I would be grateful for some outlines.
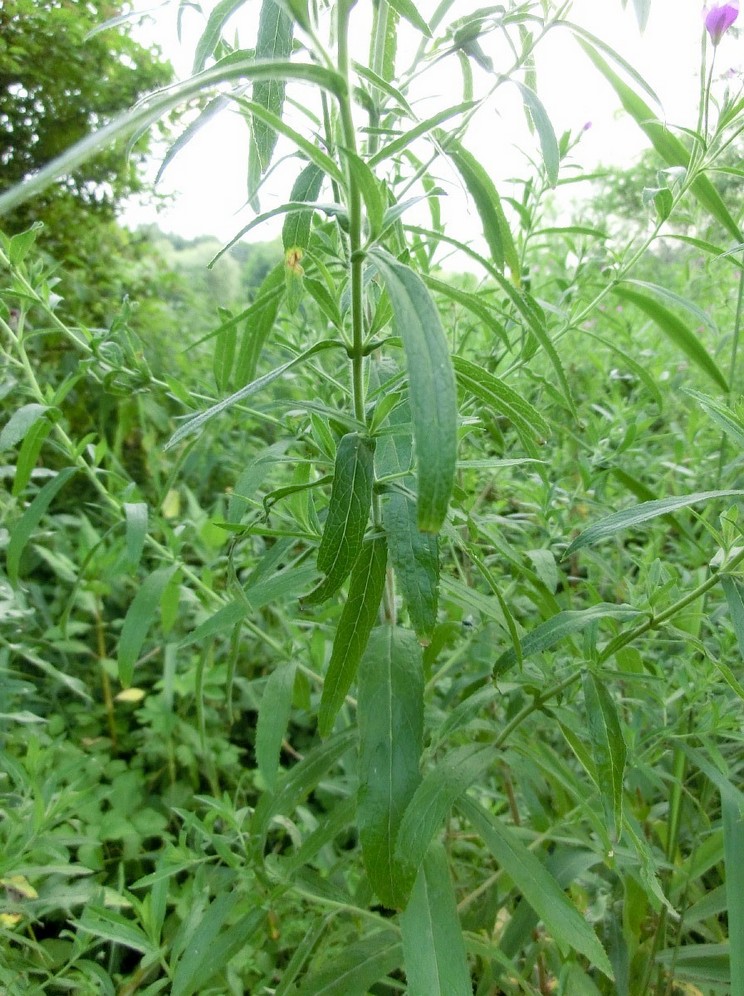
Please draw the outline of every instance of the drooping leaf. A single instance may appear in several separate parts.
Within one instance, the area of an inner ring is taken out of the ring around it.
[[[293,20],[276,0],[263,0],[260,13],[255,53],[257,59],[278,60],[288,58],[292,54]],[[260,118],[254,117],[252,121],[248,171],[249,175],[249,198],[253,199],[261,177],[270,165],[278,137],[276,131]],[[275,78],[254,81],[252,95],[254,102],[281,119],[287,83],[280,75]]]
[[[259,707],[255,742],[256,764],[270,790],[275,787],[280,758],[281,746],[286,733],[291,710],[296,668],[295,661],[274,668],[267,681]]]
[[[738,497],[744,496],[744,490],[724,490],[698,493],[645,502],[613,514],[588,527],[571,543],[564,554],[564,558],[585,546],[593,544],[617,533],[634,527],[655,518],[693,505],[723,498]]]
[[[679,348],[725,392],[729,391],[727,381],[715,362],[705,349],[697,335],[676,315],[653,298],[622,286],[618,286],[612,290],[620,299],[632,303],[652,319],[665,335]]]
[[[392,305],[395,327],[402,338],[406,354],[410,404],[416,450],[417,478],[417,526],[424,532],[437,532],[444,522],[454,482],[457,444],[457,405],[455,381],[448,346],[436,307],[424,284],[415,272],[380,250],[374,250],[374,261],[382,277]]]
[[[560,155],[558,143],[552,124],[543,104],[534,90],[517,80],[512,80],[520,91],[526,108],[537,131],[547,178],[552,187],[557,184],[560,161]]]
[[[509,226],[501,204],[501,200],[492,179],[483,165],[455,139],[439,132],[437,137],[459,172],[475,204],[491,254],[493,263],[500,271],[507,265],[514,281],[518,283],[520,278],[520,268],[519,259]]]
[[[566,896],[536,855],[526,847],[515,831],[470,798],[462,798],[457,804],[458,809],[477,831],[502,868],[543,921],[548,931],[552,935],[563,952],[574,950],[582,954],[608,978],[613,980],[613,972],[607,955],[592,928]]]
[[[455,895],[450,876],[446,852],[439,843],[431,846],[419,870],[411,895],[410,902],[400,918],[406,976],[409,996],[472,996],[472,987]]]
[[[150,627],[158,610],[161,598],[169,582],[177,570],[177,565],[167,565],[153,571],[141,584],[125,616],[119,641],[118,652],[118,670],[120,682],[126,687],[132,683],[134,666]]]
[[[6,567],[8,578],[13,586],[18,585],[20,559],[34,531],[57,494],[77,471],[76,467],[66,467],[44,485],[20,518],[9,526],[10,538],[7,548],[6,559]]]
[[[288,214],[283,226],[282,235],[283,247],[285,251],[296,248],[304,249],[308,247],[313,210],[308,210]],[[290,202],[312,202],[317,199],[325,173],[317,165],[311,162],[304,167],[293,185],[290,196]]]
[[[423,734],[423,680],[422,653],[412,633],[386,625],[373,632],[359,667],[358,690],[359,759],[359,789],[357,818],[364,862],[371,884],[380,901],[392,908],[404,905],[414,880],[416,869],[402,868],[395,855],[399,827],[405,811],[420,781],[419,766]]]
[[[617,838],[622,830],[623,796],[623,782],[627,751],[615,703],[605,685],[591,672],[586,672],[583,684],[587,718],[587,727],[592,747],[597,777],[597,783],[611,830]]]
[[[358,667],[376,620],[385,585],[387,554],[386,538],[377,536],[366,541],[351,571],[349,591],[336,631],[331,656],[325,678],[318,718],[319,733],[324,736],[331,732],[335,719],[356,676]]]
[[[297,996],[365,996],[379,980],[400,966],[402,959],[402,951],[398,933],[391,930],[378,930],[339,950],[334,958],[317,969],[309,971],[296,990]]]
[[[419,640],[425,644],[429,642],[437,620],[439,568],[439,556],[437,536],[419,531],[415,504],[408,496],[398,493],[391,493],[383,498],[383,521],[396,578],[410,615],[410,622]]]
[[[600,603],[583,610],[564,610],[532,629],[521,641],[522,658],[550,649],[565,638],[580,632],[590,625],[608,618],[631,621],[643,613],[627,605],[620,605],[609,603]],[[499,656],[494,666],[494,677],[499,678],[516,663],[516,653],[513,646]]]
[[[327,515],[317,557],[318,570],[325,576],[320,584],[304,598],[305,605],[317,604],[332,596],[341,586],[348,576],[361,551],[365,532],[369,518],[374,480],[374,441],[357,433],[347,433],[339,442],[335,462],[333,484]]]

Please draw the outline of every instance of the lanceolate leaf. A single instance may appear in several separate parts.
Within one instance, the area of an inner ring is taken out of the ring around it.
[[[470,798],[458,801],[458,809],[479,834],[500,865],[543,921],[547,929],[564,952],[575,950],[582,954],[610,979],[614,978],[612,968],[603,947],[589,924],[568,899],[536,855],[526,847],[514,830],[492,815]]]
[[[248,0],[220,0],[210,14],[205,28],[196,46],[192,72],[197,73],[203,70],[207,60],[213,53],[219,41],[223,27],[229,19]]]
[[[275,0],[263,0],[260,13],[255,55],[257,59],[288,59],[292,52],[293,21]],[[252,121],[252,140],[249,156],[249,194],[252,195],[262,174],[266,171],[271,161],[277,139],[277,133],[261,119],[254,117]],[[278,77],[273,79],[257,80],[253,86],[253,101],[280,118],[282,114],[286,85],[284,78]]]
[[[405,494],[391,493],[383,498],[383,520],[395,574],[410,615],[410,621],[417,636],[422,643],[429,643],[437,619],[439,564],[438,542],[436,536],[418,530],[415,504]]]
[[[331,732],[337,714],[356,676],[358,666],[376,619],[385,585],[387,554],[387,545],[384,537],[376,537],[365,542],[361,552],[352,569],[348,596],[335,634],[333,648],[324,683],[318,721],[320,735],[326,736]]]
[[[290,715],[296,667],[294,662],[276,667],[268,677],[259,708],[256,730],[255,752],[257,766],[269,788],[274,789],[279,767],[282,742],[285,736]]]
[[[269,272],[262,282],[256,295],[256,299],[244,314],[244,320],[234,372],[234,382],[240,386],[252,381],[255,377],[259,358],[264,345],[274,325],[285,290],[284,271],[282,263]]]
[[[640,96],[636,93],[617,75],[589,42],[577,37],[578,42],[591,60],[616,91],[624,108],[647,135],[653,146],[667,165],[689,167],[690,155],[683,142],[663,124]],[[692,191],[699,201],[722,226],[738,241],[742,241],[742,233],[715,187],[705,175],[699,175],[691,185]]]
[[[498,269],[502,269],[507,264],[514,280],[518,282],[520,275],[519,259],[497,190],[489,174],[480,162],[456,140],[438,132],[438,137],[446,152],[458,169],[479,213],[485,237],[490,249],[493,263]]]
[[[7,547],[6,566],[8,577],[12,585],[17,585],[20,561],[23,551],[44,514],[57,494],[67,482],[78,470],[74,467],[67,467],[46,483],[35,497],[18,521],[9,526],[10,540]]]
[[[403,944],[404,962],[409,996],[472,996],[472,985],[456,902],[456,898],[450,877],[446,852],[438,842],[430,848],[418,873],[408,906],[400,918]]]
[[[509,419],[530,450],[534,451],[533,439],[548,438],[551,431],[548,423],[536,409],[518,393],[509,387],[499,378],[491,374],[481,366],[461,357],[455,357],[453,361],[458,382],[465,389],[487,405],[496,413]]]
[[[598,787],[614,834],[618,838],[622,828],[623,792],[623,781],[627,752],[615,703],[605,685],[592,672],[585,674],[583,686],[587,717],[587,726],[594,756]]]
[[[357,433],[347,433],[339,443],[336,456],[333,485],[324,529],[317,557],[318,570],[325,576],[320,585],[304,599],[306,604],[314,604],[326,600],[341,587],[361,552],[364,535],[369,517],[374,479],[374,441]]]
[[[428,25],[419,12],[418,5],[412,0],[387,0],[391,8],[404,18],[427,37],[431,38],[431,32]]]
[[[191,417],[176,430],[166,444],[164,449],[169,449],[188,436],[199,430],[209,421],[217,415],[255,393],[282,375],[294,366],[306,360],[317,353],[329,348],[337,348],[339,343],[332,340],[322,340],[278,368],[252,382],[203,412]]]
[[[282,240],[285,251],[294,248],[306,249],[309,241],[313,210],[309,209],[288,215],[284,223],[282,233]],[[294,184],[290,196],[290,202],[304,201],[311,202],[317,200],[324,176],[323,170],[313,163],[308,163],[300,174]]]
[[[698,493],[646,502],[613,514],[587,528],[573,541],[565,552],[564,557],[570,556],[576,550],[665,514],[700,503],[718,499],[744,496],[744,490],[724,490]]]
[[[583,610],[564,610],[533,629],[521,640],[522,657],[526,659],[529,655],[550,649],[565,638],[581,631],[592,623],[608,618],[632,621],[642,613],[630,606],[607,603],[600,603]],[[515,664],[517,659],[515,649],[511,648],[500,655],[494,666],[494,676],[498,677]]]
[[[118,647],[118,664],[119,678],[123,686],[131,685],[133,677],[134,666],[153,620],[160,604],[160,599],[176,570],[176,565],[167,565],[156,570],[147,577],[138,590],[125,616]]]
[[[537,131],[547,177],[552,187],[557,183],[560,160],[559,145],[552,124],[542,103],[534,90],[519,81],[513,80],[515,84],[519,89],[526,107]]]
[[[448,346],[435,304],[421,279],[409,268],[382,251],[375,250],[374,261],[386,287],[393,309],[395,326],[403,341],[406,354],[409,385],[409,395],[416,451],[418,494],[417,503],[417,519],[419,528],[425,532],[437,532],[444,522],[454,482],[457,444],[457,405],[455,381]]]
[[[485,771],[494,760],[493,748],[476,744],[471,744],[453,750],[432,770],[428,772],[416,791],[407,807],[400,825],[395,854],[395,859],[404,874],[409,885],[414,879],[430,844],[453,804]]]
[[[630,302],[640,309],[654,321],[665,335],[678,347],[725,392],[729,391],[726,379],[715,362],[706,351],[699,338],[682,320],[652,297],[621,286],[614,288],[614,293],[623,300]]]
[[[350,945],[343,948],[316,970],[312,970],[302,981],[296,991],[297,996],[365,996],[380,979],[400,966],[402,959],[402,951],[397,932],[390,930],[379,930]]]
[[[392,908],[404,906],[415,877],[415,868],[402,868],[394,855],[402,817],[420,781],[419,766],[423,733],[423,683],[422,652],[412,633],[386,625],[373,632],[360,666],[358,684],[359,768],[358,824],[364,862],[373,888],[381,902]]]

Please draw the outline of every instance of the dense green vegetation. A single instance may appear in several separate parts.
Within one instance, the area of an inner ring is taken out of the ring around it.
[[[744,798],[742,794],[744,409],[740,395],[742,294],[741,91],[717,73],[706,41],[700,114],[683,132],[663,127],[644,83],[610,48],[569,25],[570,3],[531,2],[484,8],[466,17],[446,0],[428,21],[406,0],[371,3],[372,42],[366,67],[348,60],[355,4],[263,0],[255,49],[233,49],[235,1],[215,5],[195,55],[195,74],[111,121],[83,147],[93,157],[174,108],[190,107],[184,138],[208,118],[216,85],[245,116],[250,147],[249,196],[257,203],[284,140],[294,143],[297,182],[285,195],[283,244],[188,242],[148,229],[127,233],[110,215],[94,221],[79,202],[65,241],[45,241],[46,207],[71,189],[48,184],[83,166],[74,148],[0,195],[8,232],[0,239],[0,919],[0,991],[10,993],[337,994],[641,996],[744,993]],[[650,151],[634,171],[599,170],[568,222],[555,191],[579,181],[571,159],[581,135],[555,135],[538,96],[531,55],[547,30],[572,32],[649,141]],[[467,142],[510,78],[520,83],[536,146],[517,191],[499,191]],[[407,103],[416,76],[442,57],[460,64],[463,88],[450,109]],[[440,196],[455,176],[467,192],[484,239],[458,244],[442,222]],[[81,267],[70,247],[79,222],[105,248],[118,239],[122,262]],[[417,30],[422,46],[409,68],[395,46],[400,30]],[[85,33],[77,5],[46,4]],[[113,115],[158,80],[144,78],[112,108]],[[307,129],[281,117],[290,101]],[[409,212],[419,195],[431,220]],[[109,168],[134,176],[108,151]]]

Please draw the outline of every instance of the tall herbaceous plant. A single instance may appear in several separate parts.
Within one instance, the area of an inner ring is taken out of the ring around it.
[[[235,696],[256,706],[252,791],[236,809],[212,770],[213,805],[235,833],[210,856],[226,874],[205,884],[199,912],[170,932],[168,889],[192,865],[175,851],[138,885],[153,892],[148,905],[131,897],[113,914],[102,899],[78,921],[84,935],[138,952],[142,980],[175,993],[238,991],[236,961],[276,940],[292,915],[303,928],[260,992],[319,994],[672,993],[675,970],[692,992],[744,992],[744,902],[729,894],[727,929],[683,934],[681,908],[701,897],[678,847],[684,771],[702,771],[722,793],[716,860],[732,869],[742,858],[741,797],[716,749],[679,734],[671,774],[653,771],[670,746],[636,721],[647,695],[675,695],[675,676],[643,664],[655,640],[680,641],[707,661],[717,656],[704,622],[707,600],[722,590],[738,644],[744,649],[743,543],[736,515],[744,429],[735,389],[742,285],[740,198],[724,199],[721,180],[739,179],[744,103],[736,76],[722,80],[715,54],[738,14],[736,4],[712,4],[701,21],[702,63],[698,121],[668,124],[653,90],[610,45],[571,20],[571,1],[530,0],[480,7],[444,0],[434,10],[408,0],[222,0],[205,14],[190,77],[152,95],[0,198],[2,211],[32,198],[111,142],[135,138],[175,107],[191,108],[166,159],[189,155],[188,143],[219,111],[243,118],[247,148],[246,196],[255,214],[230,244],[281,216],[283,250],[248,304],[203,333],[213,352],[215,385],[186,390],[171,373],[140,369],[136,389],[158,389],[180,410],[161,458],[175,458],[169,488],[198,453],[240,442],[214,525],[223,561],[202,572],[172,513],[152,509],[120,472],[107,471],[99,439],[71,439],[63,418],[69,381],[51,389],[29,363],[30,313],[42,314],[90,369],[137,364],[138,356],[102,352],[93,331],[66,327],[32,254],[33,231],[3,241],[13,307],[0,318],[7,353],[29,401],[5,427],[3,445],[27,444],[6,546],[8,589],[24,589],[24,557],[50,506],[80,479],[127,544],[125,569],[142,572],[118,635],[116,682],[140,688],[149,644],[164,642],[172,680],[180,655],[199,647],[193,691],[202,738],[207,685],[217,646],[227,659],[225,725],[243,723]],[[557,135],[543,101],[554,82],[537,74],[535,54],[547,36],[563,36],[567,60],[583,60],[647,139],[656,161],[641,213],[617,235],[594,223],[563,223],[567,202],[554,194],[590,181],[579,169],[582,126]],[[689,372],[684,400],[715,448],[715,467],[691,468],[681,485],[644,479],[644,441],[665,403],[660,363]],[[644,261],[667,238],[700,255],[732,290],[718,318],[663,280],[638,279]],[[599,427],[640,394],[654,401],[658,415],[605,433]],[[515,101],[520,105],[521,176],[502,180]],[[173,586],[194,625],[156,635]],[[665,536],[674,535],[689,559],[672,578],[662,562]],[[55,472],[36,489],[30,468],[53,441]],[[586,364],[610,356],[612,372],[585,391]],[[728,695],[742,699],[741,676],[721,662]],[[661,528],[653,552],[637,552],[651,521]],[[296,721],[312,728],[299,752],[291,744]],[[682,935],[692,943],[699,961],[685,960]],[[634,0],[641,27],[652,5]],[[653,784],[659,810],[643,809]]]

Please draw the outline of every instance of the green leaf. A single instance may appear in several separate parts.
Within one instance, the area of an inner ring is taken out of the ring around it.
[[[46,405],[33,403],[22,406],[14,412],[0,433],[0,450],[11,448],[23,439],[36,421],[44,416],[51,409]]]
[[[610,67],[589,41],[577,36],[578,43],[616,92],[625,110],[645,133],[658,153],[667,165],[690,167],[690,153],[680,139],[669,130],[664,123],[660,122],[652,110]],[[695,178],[691,185],[692,193],[717,221],[738,241],[743,241],[742,233],[715,187],[705,175],[701,174]]]
[[[472,996],[472,985],[457,907],[455,894],[450,877],[446,852],[439,843],[430,847],[418,873],[408,906],[400,918],[406,976],[409,996]]]
[[[613,980],[613,972],[608,957],[590,925],[567,898],[553,877],[545,868],[536,855],[525,846],[513,828],[507,826],[471,799],[467,798],[458,802],[458,809],[480,835],[499,864],[543,921],[547,929],[563,952],[576,951],[583,955],[609,979]]]
[[[230,632],[233,627],[244,619],[249,609],[247,602],[241,599],[224,605],[198,626],[186,637],[180,643],[178,647],[182,648],[209,640],[219,635],[223,635]]]
[[[581,631],[591,624],[609,618],[631,621],[637,618],[642,613],[628,605],[620,605],[609,603],[600,603],[583,610],[564,610],[532,629],[521,641],[521,652],[523,658],[549,649],[564,639]],[[495,678],[502,676],[518,660],[513,646],[500,655],[494,666],[493,673]]]
[[[519,282],[520,270],[519,259],[497,190],[489,174],[483,165],[455,139],[439,132],[438,137],[447,154],[457,168],[476,206],[483,228],[483,232],[489,247],[494,265],[501,271],[507,264],[511,272],[513,280]]]
[[[303,362],[312,356],[329,348],[338,348],[339,343],[332,340],[323,340],[296,356],[286,363],[247,385],[203,412],[191,417],[180,426],[164,446],[165,450],[171,448],[188,436],[199,430],[209,421],[217,415],[262,389],[299,363]]]
[[[277,782],[275,792],[262,795],[254,811],[251,823],[251,830],[256,840],[258,853],[262,855],[267,831],[272,819],[277,815],[290,816],[300,801],[313,790],[330,769],[356,742],[356,730],[347,730],[342,733],[337,734],[305,753],[303,759],[282,774]]]
[[[453,358],[453,362],[458,383],[490,408],[495,414],[504,416],[510,420],[522,439],[528,441],[530,450],[534,450],[533,439],[546,439],[551,433],[551,428],[546,419],[521,395],[506,385],[503,380],[491,374],[482,366],[458,356]]]
[[[585,546],[590,545],[624,530],[628,529],[665,514],[700,503],[723,498],[744,496],[744,490],[724,490],[718,491],[704,492],[646,502],[617,512],[590,526],[579,535],[569,546],[564,554],[564,558]]]
[[[728,936],[730,956],[730,993],[744,992],[744,821],[741,810],[730,798],[722,798],[722,804],[726,893],[728,903],[727,916]]]
[[[740,654],[744,661],[744,588],[741,582],[730,575],[722,574],[719,579],[726,599]]]
[[[150,958],[157,958],[158,951],[142,930],[132,921],[114,910],[99,906],[87,905],[76,923],[76,929],[94,936],[139,952]]]
[[[534,90],[517,80],[511,80],[519,89],[526,107],[537,131],[547,178],[553,188],[557,183],[560,161],[560,155],[558,143],[552,124],[543,104]]]
[[[404,905],[414,881],[416,869],[403,869],[395,856],[398,831],[404,814],[420,781],[419,765],[423,736],[423,682],[422,651],[411,633],[386,625],[373,632],[360,666],[358,684],[359,766],[359,788],[357,818],[364,862],[372,886],[380,901],[392,909]]]
[[[309,605],[324,601],[338,590],[349,574],[361,551],[370,511],[374,478],[374,441],[357,433],[347,433],[339,442],[335,463],[333,484],[326,521],[317,556],[317,568],[325,577],[318,586],[302,600]]]
[[[418,123],[413,127],[384,146],[369,159],[369,166],[373,167],[405,150],[418,138],[429,133],[438,126],[451,118],[464,113],[471,109],[474,105],[474,101],[465,101],[442,110]]]
[[[266,275],[259,288],[254,302],[242,315],[245,321],[242,332],[235,366],[234,383],[242,386],[255,378],[259,357],[275,322],[285,289],[283,264],[279,264]]]
[[[292,51],[293,21],[275,0],[263,0],[260,12],[255,55],[258,60],[290,58]],[[249,152],[249,197],[253,197],[261,177],[269,167],[278,137],[276,131],[263,120],[253,116],[251,141]],[[286,82],[280,75],[275,78],[254,81],[252,94],[253,102],[264,108],[281,119],[285,97]]]
[[[203,70],[207,60],[214,52],[219,42],[223,27],[230,18],[240,7],[244,6],[247,0],[220,0],[211,12],[205,28],[196,45],[192,73],[197,73]]]
[[[387,556],[387,544],[384,537],[376,537],[366,541],[351,571],[349,591],[336,631],[331,655],[324,683],[318,719],[318,726],[321,736],[326,736],[331,732],[335,719],[356,676],[358,667],[376,620],[385,585]]]
[[[742,415],[716,400],[696,391],[685,388],[685,393],[695,399],[714,423],[734,440],[739,447],[744,451],[744,419]]]
[[[134,666],[151,624],[157,612],[161,598],[168,583],[177,569],[177,565],[166,565],[152,572],[140,586],[125,616],[119,641],[118,652],[118,670],[120,683],[127,688],[132,683]]]
[[[401,965],[402,951],[397,932],[390,930],[379,930],[354,943],[339,948],[331,959],[325,957],[323,965],[316,970],[311,970],[296,990],[297,996],[366,996],[375,983]]]
[[[508,338],[503,325],[495,315],[492,309],[481,301],[477,295],[460,289],[446,282],[438,280],[426,274],[423,278],[430,289],[449,298],[462,306],[478,317],[489,330],[499,339],[503,341],[505,346],[509,346]]]
[[[230,382],[235,355],[237,339],[237,329],[235,325],[228,325],[216,338],[213,362],[213,372],[217,389],[220,393],[226,390]]]
[[[587,714],[587,727],[592,747],[597,777],[597,783],[612,831],[617,839],[622,829],[623,793],[623,782],[627,752],[615,703],[605,685],[591,672],[586,672],[583,683],[584,695]]]
[[[369,226],[369,235],[372,240],[376,239],[380,233],[383,223],[383,218],[385,214],[386,202],[381,186],[375,175],[365,161],[348,149],[342,149],[344,158],[363,199]]]
[[[411,269],[380,250],[374,250],[372,256],[388,292],[393,310],[395,327],[403,340],[407,361],[409,396],[416,450],[418,492],[417,515],[419,530],[436,533],[444,522],[454,483],[457,445],[457,402],[455,380],[448,347],[437,309],[423,282]]]
[[[269,788],[274,790],[279,767],[282,742],[285,736],[291,712],[296,666],[295,661],[274,668],[267,681],[259,708],[256,730],[255,749],[257,766]]]
[[[44,442],[53,428],[52,422],[44,417],[35,421],[26,432],[16,460],[16,469],[13,484],[12,493],[14,497],[20,496],[26,487],[37,464],[38,457]]]
[[[729,390],[726,379],[715,362],[706,351],[699,338],[682,320],[653,298],[621,286],[612,289],[616,296],[635,305],[653,320],[669,339],[689,357],[691,361],[712,378],[725,393]]]
[[[288,215],[283,225],[282,236],[283,247],[285,251],[295,248],[306,249],[309,242],[313,210],[296,212]],[[311,202],[317,199],[325,173],[315,163],[309,163],[304,168],[293,185],[290,196],[290,202],[296,202],[300,201]]]
[[[0,215],[8,213],[37,195],[60,178],[73,172],[84,163],[117,140],[127,138],[140,129],[149,126],[175,107],[220,85],[228,82],[282,79],[303,80],[338,94],[346,93],[346,84],[338,73],[318,65],[270,59],[257,60],[252,53],[240,50],[226,57],[211,67],[182,82],[157,91],[103,127],[75,144],[27,180],[0,194]]]
[[[126,570],[135,570],[139,564],[147,535],[148,523],[148,505],[142,501],[135,503],[124,503],[123,507],[125,515],[126,529]]]
[[[455,801],[475,782],[494,761],[494,749],[477,744],[471,744],[453,750],[432,770],[428,772],[411,799],[400,823],[394,858],[407,882],[413,881],[424,858],[428,847]]]
[[[415,503],[405,495],[398,493],[390,493],[383,498],[383,522],[388,541],[391,559],[402,596],[408,608],[411,624],[420,642],[428,645],[437,620],[439,569],[439,557],[437,536],[419,531]]]
[[[43,228],[43,223],[39,222],[35,222],[30,228],[25,231],[16,234],[11,237],[8,244],[8,258],[11,265],[16,266],[22,263],[28,253],[32,248],[38,235]]]
[[[387,0],[390,7],[428,38],[432,38],[430,28],[419,12],[417,5],[411,0]]]
[[[7,549],[6,560],[6,567],[8,578],[13,586],[18,585],[20,560],[23,552],[39,522],[58,493],[77,471],[76,467],[67,467],[62,470],[54,477],[45,484],[19,519],[9,526],[10,538]]]
[[[210,979],[221,970],[263,923],[266,913],[261,909],[253,909],[225,931],[221,933],[222,928],[238,903],[238,895],[234,892],[223,892],[210,903],[188,940],[178,963],[173,977],[172,996],[189,996],[201,990]]]

